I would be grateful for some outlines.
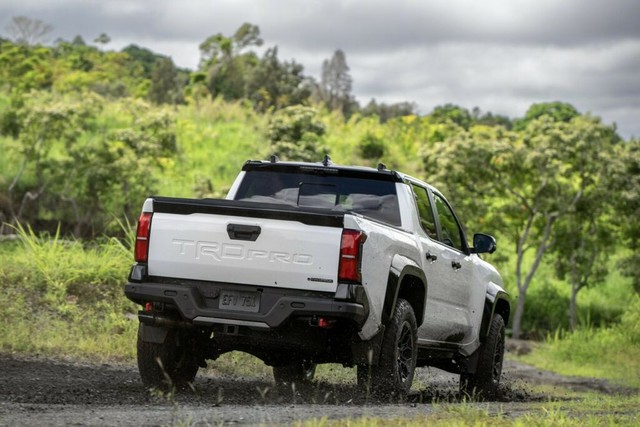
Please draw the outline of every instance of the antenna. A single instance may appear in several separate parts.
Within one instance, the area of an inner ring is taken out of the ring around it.
[[[385,164],[381,162],[379,164],[378,162],[377,169],[379,171],[386,170],[387,168]]]
[[[270,158],[270,163],[277,163],[279,161],[279,157],[276,155],[271,155]]]
[[[326,154],[323,159],[322,163],[325,167],[333,164],[333,163],[329,155],[327,154]]]

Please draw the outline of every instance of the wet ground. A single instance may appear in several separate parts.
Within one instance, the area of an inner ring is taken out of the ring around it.
[[[415,383],[429,385],[415,391],[404,402],[370,398],[354,385],[342,385],[320,382],[307,389],[276,388],[270,380],[214,376],[210,374],[198,375],[194,390],[181,391],[172,396],[147,393],[140,382],[135,365],[92,364],[84,362],[63,361],[46,358],[5,355],[0,354],[0,425],[170,425],[178,423],[190,423],[202,425],[220,425],[283,424],[310,418],[357,418],[363,416],[390,417],[411,417],[432,412],[434,402],[458,402],[465,398],[458,393],[458,377],[432,368],[418,368]],[[630,392],[602,380],[565,377],[546,372],[515,362],[506,362],[503,385],[499,394],[492,401],[482,403],[487,410],[516,415],[527,411],[532,403],[549,400],[549,396],[531,391],[531,384],[545,384],[581,391],[593,391],[612,394]]]

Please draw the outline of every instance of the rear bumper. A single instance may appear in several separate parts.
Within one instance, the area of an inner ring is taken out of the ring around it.
[[[167,308],[176,310],[185,322],[200,326],[229,325],[243,326],[255,329],[267,330],[277,328],[285,324],[289,319],[323,317],[348,320],[361,327],[369,314],[363,288],[359,285],[340,285],[336,294],[321,292],[273,288],[212,282],[198,282],[166,283],[151,279],[140,283],[128,282],[125,286],[125,294],[131,300],[141,305],[148,302],[163,303]],[[244,292],[254,292],[260,296],[260,305],[258,313],[220,309],[220,294],[221,290]],[[148,323],[149,319],[141,319],[144,323]]]

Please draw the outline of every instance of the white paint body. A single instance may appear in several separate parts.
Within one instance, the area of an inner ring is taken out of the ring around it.
[[[155,213],[152,220],[148,268],[151,276],[253,285],[258,286],[331,292],[336,292],[342,228],[313,226],[294,221],[206,214],[183,215]],[[434,348],[451,345],[451,336],[457,334],[457,350],[464,355],[472,354],[480,345],[479,333],[486,295],[502,287],[502,280],[494,268],[475,254],[465,254],[428,237],[421,228],[412,191],[406,183],[396,183],[402,223],[400,227],[389,226],[356,214],[344,214],[344,228],[364,231],[367,235],[362,254],[362,282],[365,288],[369,305],[369,316],[359,332],[360,338],[366,340],[372,338],[380,329],[389,271],[401,267],[392,263],[399,255],[410,260],[423,270],[427,281],[427,301],[424,308],[423,321],[418,330],[419,347]],[[229,223],[261,227],[261,233],[255,242],[231,240],[226,232]],[[241,172],[226,198],[233,199],[245,173]],[[142,211],[153,212],[153,200],[147,199]],[[425,187],[433,188],[415,178],[401,176]],[[426,259],[427,252],[438,256],[435,263]],[[451,265],[452,261],[458,262],[463,266],[456,271]]]
[[[295,289],[335,292],[337,285],[338,261],[341,232],[339,228],[313,226],[287,221],[257,218],[229,217],[207,214],[181,215],[158,213],[153,216],[149,253],[149,274],[155,276]],[[256,241],[231,240],[226,231],[229,224],[260,226],[262,232]]]

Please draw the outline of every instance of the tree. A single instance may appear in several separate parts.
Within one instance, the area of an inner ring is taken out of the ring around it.
[[[603,282],[608,272],[607,266],[611,250],[617,242],[616,231],[613,224],[609,219],[611,202],[609,191],[599,184],[594,190],[585,194],[581,201],[576,204],[575,212],[568,215],[557,224],[555,232],[556,236],[554,245],[552,249],[555,255],[555,267],[557,276],[567,281],[571,288],[569,311],[569,325],[572,330],[576,329],[578,321],[578,293],[583,289]]]
[[[175,131],[175,118],[168,109],[151,109],[149,105],[142,101],[135,101],[126,107],[128,123],[123,127],[109,132],[102,141],[91,141],[89,145],[72,151],[68,159],[69,165],[78,165],[78,172],[71,174],[70,180],[75,184],[64,186],[71,190],[67,198],[74,207],[77,217],[76,222],[100,233],[106,222],[106,216],[124,214],[130,220],[135,220],[139,203],[151,194],[157,183],[153,176],[154,171],[162,171],[171,165],[171,159],[177,151],[177,143]],[[81,210],[76,210],[76,206],[83,206]],[[85,210],[86,205],[95,208]]]
[[[259,61],[255,54],[252,52],[240,56],[232,57],[216,63],[209,68],[207,76],[206,83],[210,93],[214,97],[221,96],[226,100],[232,101],[246,98],[247,94],[247,79],[254,68],[258,65]]]
[[[55,185],[58,174],[66,174],[67,170],[58,168],[56,156],[51,155],[52,147],[57,143],[67,147],[73,146],[79,139],[82,133],[91,123],[99,107],[90,97],[81,103],[66,102],[46,93],[31,92],[27,98],[13,104],[15,120],[14,136],[17,140],[17,150],[20,165],[7,190],[7,197],[12,220],[19,222],[27,218],[35,219],[39,217],[41,205],[39,200],[44,197],[51,197],[50,188]],[[30,175],[27,182],[23,182],[26,175]]]
[[[412,102],[402,102],[390,104],[382,103],[377,103],[375,99],[371,99],[369,103],[359,111],[364,116],[378,116],[380,122],[385,123],[393,118],[406,116],[415,115],[417,110],[417,105]]]
[[[572,104],[556,101],[554,102],[536,103],[532,104],[526,113],[524,118],[515,120],[514,125],[514,129],[520,131],[524,130],[530,122],[546,115],[556,122],[563,122],[568,123],[574,118],[580,115],[577,109]]]
[[[263,112],[270,108],[280,109],[285,107],[304,103],[310,97],[310,89],[305,83],[305,78],[302,73],[303,66],[294,62],[282,62],[278,60],[278,47],[268,48],[261,60],[252,70],[247,80],[246,92],[248,97],[252,102],[257,111]]]
[[[278,111],[272,116],[269,124],[267,137],[272,147],[272,152],[283,160],[304,161],[319,161],[327,152],[326,148],[320,146],[325,130],[324,124],[316,118],[317,111],[312,108],[303,106],[291,106]]]
[[[292,61],[288,62],[278,60],[278,47],[268,48],[261,59],[252,49],[263,44],[258,26],[244,22],[232,36],[226,36],[220,33],[210,36],[200,44],[201,59],[199,70],[200,75],[206,75],[206,86],[213,97],[220,96],[227,100],[249,99],[257,111],[264,112],[271,108],[277,109],[306,102],[311,92],[303,73],[303,66]]]
[[[111,40],[111,38],[105,33],[101,33],[99,36],[94,39],[94,42],[103,45],[107,45]]]
[[[41,46],[31,47],[22,44],[18,44],[11,42],[5,42],[0,47],[0,87],[6,86],[6,89],[10,92],[24,93],[34,89],[43,89],[50,88],[53,82],[54,77],[52,55],[51,48]]]
[[[200,44],[201,57],[200,70],[207,72],[207,86],[212,96],[222,96],[228,100],[233,100],[245,98],[248,77],[259,62],[257,55],[251,51],[243,53],[245,49],[254,46],[260,46],[263,42],[259,35],[260,31],[258,26],[245,22],[235,33],[232,37],[227,37],[220,33],[210,37]]]
[[[473,119],[469,111],[462,107],[449,103],[442,106],[436,106],[429,116],[430,120],[434,123],[438,123],[445,124],[449,122],[452,122],[466,130],[468,130],[473,123]]]
[[[76,35],[71,42],[72,45],[79,46],[88,46],[81,35]]]
[[[191,72],[188,77],[188,83],[187,83],[184,91],[185,97],[188,103],[193,103],[197,106],[199,105],[200,101],[205,99],[210,96],[206,83],[207,76],[204,72]]]
[[[385,145],[383,139],[373,133],[369,132],[360,140],[358,147],[360,152],[360,156],[365,159],[378,161],[384,156],[385,152]]]
[[[322,101],[330,108],[334,110],[340,110],[344,114],[348,113],[353,100],[351,95],[352,83],[352,79],[349,73],[349,68],[346,61],[346,55],[342,50],[338,49],[334,53],[331,59],[328,59],[323,62],[321,80],[319,90],[319,95]]]
[[[606,183],[608,187],[617,190],[617,197],[613,199],[615,212],[611,220],[618,226],[620,239],[632,252],[618,263],[623,274],[632,279],[632,284],[636,292],[640,294],[640,139],[633,139],[617,145],[615,154],[609,164],[610,168],[610,173],[607,177]]]
[[[150,78],[153,71],[156,66],[156,62],[166,59],[167,57],[156,53],[146,48],[132,44],[122,49],[122,52],[128,54],[131,58],[142,66],[144,71],[144,75],[148,78]]]
[[[519,185],[508,185],[506,194],[510,194],[520,201],[525,208],[526,215],[517,216],[519,234],[516,245],[517,262],[516,267],[516,282],[519,293],[513,324],[513,337],[518,338],[521,332],[521,324],[526,294],[543,257],[549,249],[558,243],[559,237],[555,223],[572,216],[580,204],[585,202],[586,194],[598,191],[598,186],[605,171],[606,162],[603,158],[612,150],[612,144],[616,141],[614,129],[601,124],[599,119],[587,116],[577,116],[569,122],[556,121],[548,116],[542,116],[530,122],[523,132],[525,146],[529,152],[519,156],[520,165],[513,164],[516,174],[523,178]],[[531,250],[534,254],[533,263],[526,265],[524,255]],[[558,256],[571,257],[571,247],[559,252]],[[508,182],[512,181],[510,177],[502,174],[501,180]],[[589,252],[588,242],[584,241],[585,252]]]
[[[96,236],[104,232],[107,225],[114,217],[121,217],[123,213],[131,220],[135,219],[139,205],[155,189],[157,172],[170,168],[177,149],[173,115],[167,109],[153,108],[143,101],[128,99],[116,104],[114,110],[118,111],[117,121],[110,116],[111,122],[109,127],[103,129],[100,114],[105,99],[91,92],[75,96],[32,91],[19,102],[15,102],[8,108],[15,111],[15,129],[11,130],[12,139],[7,154],[15,163],[0,204],[12,222],[29,223],[34,227],[54,229],[60,223],[63,231],[71,231],[78,236]]]
[[[260,46],[264,43],[260,36],[259,26],[248,23],[243,23],[236,31],[232,37],[227,37],[220,33],[214,35],[209,37],[203,42],[199,46],[201,54],[201,63],[200,68],[207,68],[217,62],[223,62],[241,54],[244,49],[254,46]]]
[[[530,122],[521,133],[513,133],[501,128],[478,127],[451,137],[425,150],[425,168],[431,179],[455,195],[452,199],[462,201],[460,209],[475,227],[481,226],[503,231],[512,241],[516,255],[515,278],[518,295],[512,327],[514,339],[520,336],[527,292],[543,258],[558,240],[557,223],[574,213],[582,199],[599,184],[605,162],[600,159],[611,150],[616,138],[614,129],[601,124],[599,119],[581,115],[568,122],[559,122],[548,116],[542,116]],[[569,256],[563,251],[559,256]]]
[[[483,114],[479,107],[474,107],[472,111],[472,117],[475,124],[490,126],[502,126],[506,129],[510,130],[513,126],[513,121],[508,117],[503,115],[495,114],[487,112]]]
[[[157,183],[154,172],[165,170],[172,164],[171,158],[177,150],[173,116],[169,111],[161,109],[151,109],[149,105],[142,101],[125,100],[120,106],[123,121],[118,128],[110,130],[99,137],[67,146],[63,157],[57,160],[60,173],[53,182],[53,189],[59,200],[55,210],[57,217],[66,224],[73,224],[72,231],[77,236],[95,236],[104,233],[111,218],[124,216],[130,221],[135,221],[139,204],[154,191]]]
[[[260,31],[258,26],[253,24],[247,23],[243,23],[234,34],[233,38],[235,51],[239,51],[247,47],[254,46],[260,46],[264,43],[260,35]]]
[[[36,19],[32,19],[25,16],[17,16],[12,18],[11,22],[7,25],[6,30],[13,39],[15,43],[30,46],[42,43],[46,40],[45,36],[50,33],[53,29],[52,25],[47,24],[40,20]]]
[[[102,95],[116,98],[127,96],[144,96],[148,87],[148,82],[144,80],[142,66],[127,53],[110,51],[102,51],[94,46],[88,45],[81,41],[71,42],[59,40],[51,51],[51,57],[52,65],[56,71],[53,83],[53,90],[60,93],[93,91]]]
[[[157,61],[151,74],[151,84],[149,90],[149,99],[156,104],[176,104],[183,101],[182,92],[182,86],[178,79],[178,73],[176,68],[170,58],[164,58]]]

